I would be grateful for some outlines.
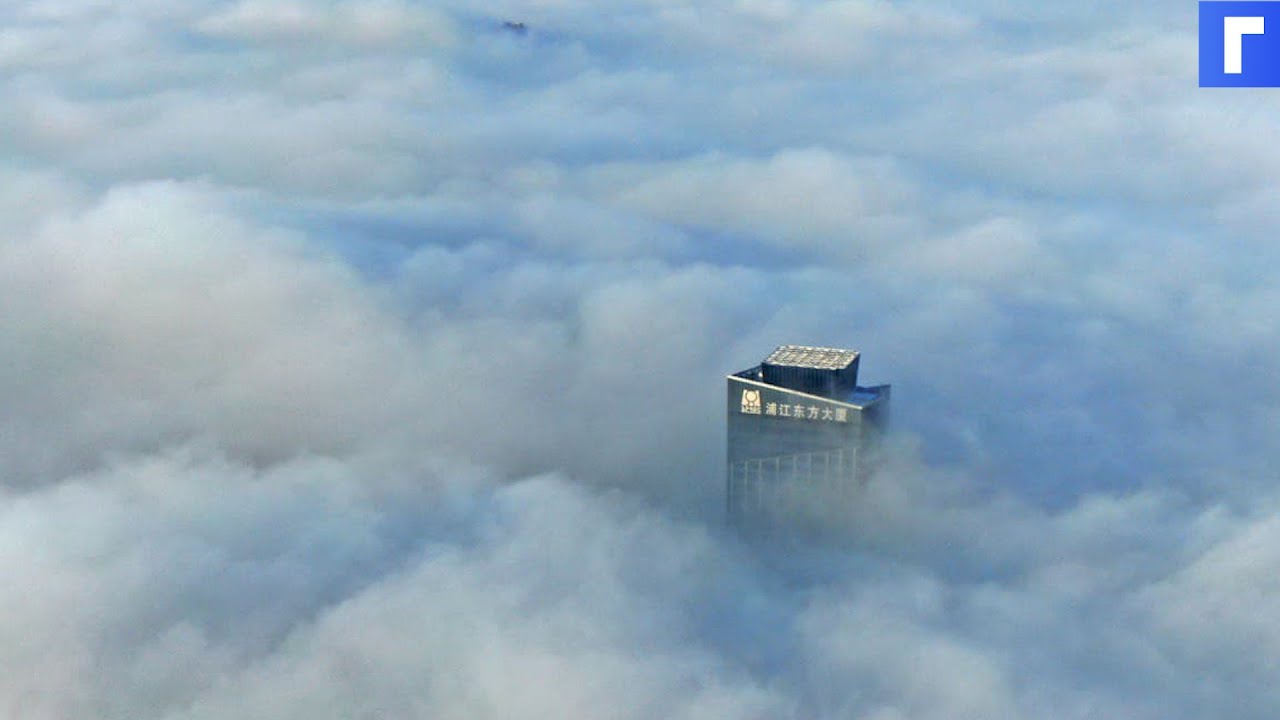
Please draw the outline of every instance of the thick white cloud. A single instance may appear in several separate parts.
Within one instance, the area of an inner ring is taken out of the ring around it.
[[[1274,563],[1277,390],[1272,100],[1253,92],[1205,93],[1194,88],[1194,28],[1177,8],[856,2],[499,2],[489,7],[389,1],[113,3],[43,0],[0,10],[0,560],[0,714],[20,718],[459,717],[1273,718],[1280,703],[1272,682],[1280,647]],[[839,546],[751,545],[720,528],[722,377],[782,342],[861,346],[867,380],[894,382],[897,439]]]
[[[612,188],[617,202],[671,222],[730,231],[789,249],[807,250],[816,247],[838,256],[866,254],[871,249],[910,239],[913,230],[909,208],[920,201],[917,191],[891,160],[872,158],[846,158],[818,148],[785,151],[760,162],[710,156],[666,164],[655,168],[633,167],[608,168],[599,181]]]
[[[408,3],[391,0],[368,0],[332,3],[327,6],[278,0],[242,0],[225,9],[220,8],[197,23],[197,29],[217,37],[254,41],[285,41],[320,45],[353,44],[382,49],[398,45],[444,44],[453,41],[452,28],[447,16]]]

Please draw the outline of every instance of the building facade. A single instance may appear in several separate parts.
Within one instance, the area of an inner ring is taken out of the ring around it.
[[[759,365],[727,376],[727,458],[726,499],[729,522],[752,529],[806,526],[817,528],[838,527],[857,499],[857,492],[866,479],[876,439],[886,424],[890,386],[858,387],[858,351],[789,345],[779,347]]]

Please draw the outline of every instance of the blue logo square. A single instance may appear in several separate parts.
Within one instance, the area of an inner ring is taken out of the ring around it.
[[[1199,2],[1199,87],[1280,87],[1280,1],[1210,1]]]

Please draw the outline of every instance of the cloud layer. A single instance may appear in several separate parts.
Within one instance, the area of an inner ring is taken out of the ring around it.
[[[1277,394],[1274,99],[1253,92],[1205,93],[1194,88],[1195,21],[1185,8],[869,2],[497,2],[483,15],[469,4],[375,0],[136,3],[48,0],[0,9],[0,399],[1,713],[18,718],[657,718],[1273,718],[1279,708],[1280,590],[1273,581],[1280,501],[1275,489]],[[750,545],[721,528],[722,379],[784,341],[861,347],[866,379],[894,383],[894,446],[839,547]]]

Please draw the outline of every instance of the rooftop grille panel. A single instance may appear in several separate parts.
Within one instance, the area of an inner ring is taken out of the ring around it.
[[[779,347],[764,360],[765,365],[783,366],[824,370],[841,370],[850,366],[858,357],[859,353],[853,350],[793,345],[784,345]]]

